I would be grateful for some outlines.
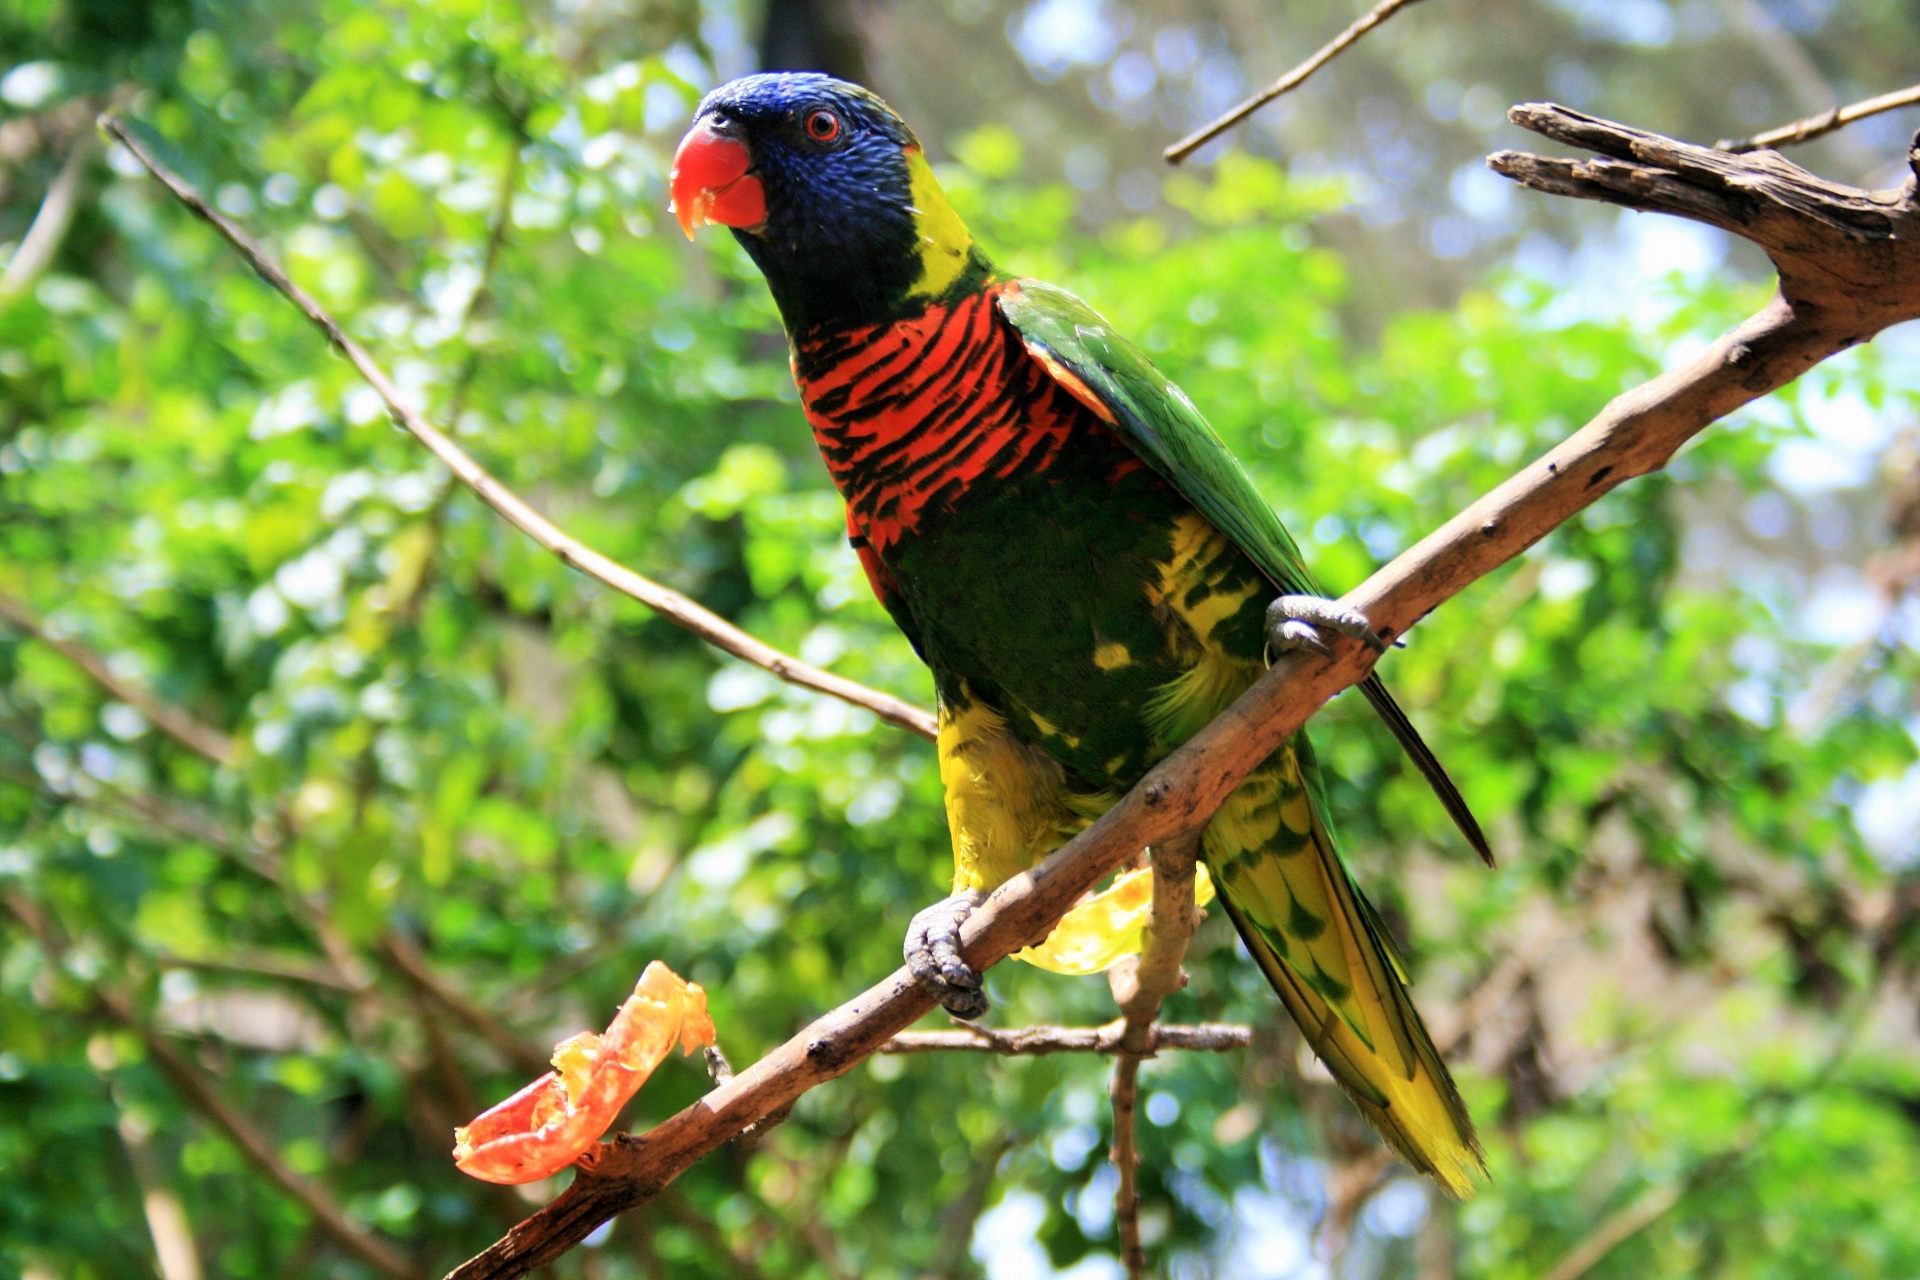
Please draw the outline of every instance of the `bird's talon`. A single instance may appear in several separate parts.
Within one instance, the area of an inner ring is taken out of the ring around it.
[[[1329,659],[1333,653],[1310,623],[1297,619],[1288,619],[1279,627],[1277,647],[1284,649],[1309,650]]]
[[[1317,630],[1322,627],[1369,646],[1382,654],[1390,647],[1373,629],[1366,617],[1358,611],[1341,605],[1336,601],[1310,595],[1283,595],[1269,606],[1267,618],[1269,640],[1275,649],[1283,652],[1307,650],[1328,657],[1333,656]]]
[[[976,1019],[988,1011],[990,1004],[984,992],[980,975],[969,967],[959,952],[960,930],[981,898],[976,892],[962,892],[926,908],[913,918],[905,940],[904,955],[908,968],[915,978],[933,990],[951,1015],[968,1020]]]

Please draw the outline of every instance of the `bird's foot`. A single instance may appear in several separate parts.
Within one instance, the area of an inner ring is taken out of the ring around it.
[[[983,1016],[990,1007],[980,975],[966,964],[959,951],[961,927],[984,896],[975,891],[963,891],[939,902],[914,915],[904,943],[905,962],[915,978],[933,990],[946,1010],[957,1018],[972,1020]]]
[[[1333,655],[1318,630],[1323,627],[1383,652],[1390,646],[1373,629],[1367,618],[1360,612],[1323,597],[1290,594],[1281,596],[1269,606],[1266,619],[1268,640],[1276,652],[1309,651],[1329,658]]]

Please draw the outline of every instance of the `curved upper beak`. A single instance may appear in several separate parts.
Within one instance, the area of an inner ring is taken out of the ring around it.
[[[676,151],[670,172],[670,209],[690,240],[700,224],[713,223],[746,230],[758,229],[766,219],[765,191],[759,177],[752,173],[752,153],[744,141],[718,129],[710,118],[701,118],[682,140]]]

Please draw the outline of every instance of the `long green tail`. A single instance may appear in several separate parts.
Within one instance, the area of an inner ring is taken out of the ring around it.
[[[1432,1176],[1457,1198],[1471,1195],[1475,1170],[1484,1175],[1484,1158],[1470,1117],[1406,989],[1406,973],[1382,927],[1346,871],[1309,788],[1315,766],[1303,736],[1283,748],[1242,784],[1209,824],[1202,848],[1223,902],[1240,935],[1308,1041],[1366,1118],[1413,1167]]]

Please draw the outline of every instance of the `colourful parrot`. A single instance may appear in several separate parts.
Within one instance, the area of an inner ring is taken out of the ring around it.
[[[1085,303],[1059,288],[999,272],[968,234],[909,127],[870,91],[817,74],[775,73],[737,79],[707,95],[674,158],[672,209],[690,237],[702,222],[728,226],[765,275],[783,318],[805,414],[847,511],[848,534],[876,594],[933,672],[939,704],[938,759],[955,856],[954,895],[917,916],[906,938],[907,963],[961,1017],[986,1011],[979,978],[957,954],[959,926],[985,893],[1067,841],[1258,678],[1274,649],[1325,648],[1321,627],[1380,646],[1365,619],[1323,598],[1293,540],[1191,400]],[[1408,994],[1406,974],[1384,927],[1343,866],[1315,756],[1301,732],[1250,775],[1206,826],[1200,854],[1240,936],[1312,1047],[1363,1113],[1409,1163],[1463,1196],[1483,1161],[1470,1118]],[[1450,780],[1376,677],[1361,687],[1484,858],[1487,843]]]

